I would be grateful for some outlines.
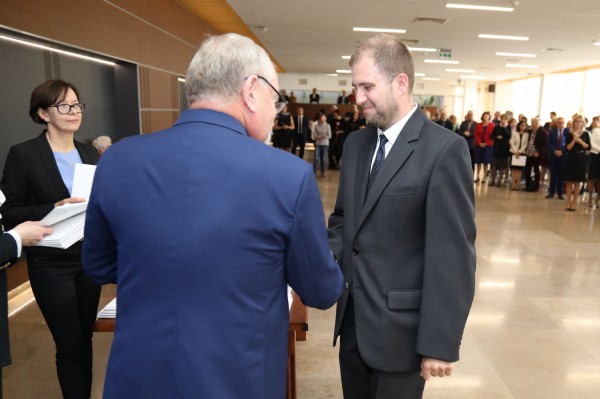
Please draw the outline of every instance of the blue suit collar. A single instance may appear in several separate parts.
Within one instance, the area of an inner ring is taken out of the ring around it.
[[[243,125],[238,120],[227,114],[218,111],[207,109],[188,109],[183,111],[175,124],[175,126],[188,123],[201,123],[217,125],[221,127],[225,127],[242,135],[248,136],[247,132]]]

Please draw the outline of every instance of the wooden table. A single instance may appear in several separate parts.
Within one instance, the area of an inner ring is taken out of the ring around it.
[[[290,311],[290,316],[288,332],[288,355],[286,399],[296,399],[297,395],[296,382],[296,376],[295,357],[296,359],[295,344],[296,341],[305,341],[308,328],[308,314],[307,309],[295,292],[292,292],[293,298],[292,305]],[[94,325],[94,332],[114,332],[115,322],[115,318],[98,318]]]

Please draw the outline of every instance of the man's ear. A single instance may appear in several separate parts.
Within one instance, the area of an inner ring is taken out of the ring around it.
[[[402,95],[408,93],[409,89],[409,79],[407,75],[403,73],[399,73],[394,79],[394,83],[397,85],[398,89]]]
[[[256,75],[252,75],[248,78],[244,82],[242,93],[242,98],[244,103],[248,109],[252,112],[257,112],[258,108],[257,104],[258,100],[257,92],[259,81],[258,77]]]

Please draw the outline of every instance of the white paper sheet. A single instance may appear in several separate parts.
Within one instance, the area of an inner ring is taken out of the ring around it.
[[[71,197],[82,197],[88,200],[90,196],[96,167],[95,165],[81,164],[76,164],[75,169]]]
[[[80,213],[84,212],[87,208],[88,202],[83,202],[81,203],[68,203],[58,207],[56,207],[39,222],[44,226],[51,226],[57,223]]]
[[[66,249],[82,238],[84,234],[85,212],[81,212],[81,213],[61,221],[52,225],[53,233],[46,236],[35,245],[39,246],[52,247]]]

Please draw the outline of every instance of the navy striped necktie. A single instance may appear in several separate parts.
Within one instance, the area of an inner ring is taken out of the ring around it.
[[[380,134],[379,137],[379,145],[373,165],[368,179],[368,183],[366,195],[367,197],[374,181],[382,166],[385,159],[385,146],[388,140],[384,134]]]

